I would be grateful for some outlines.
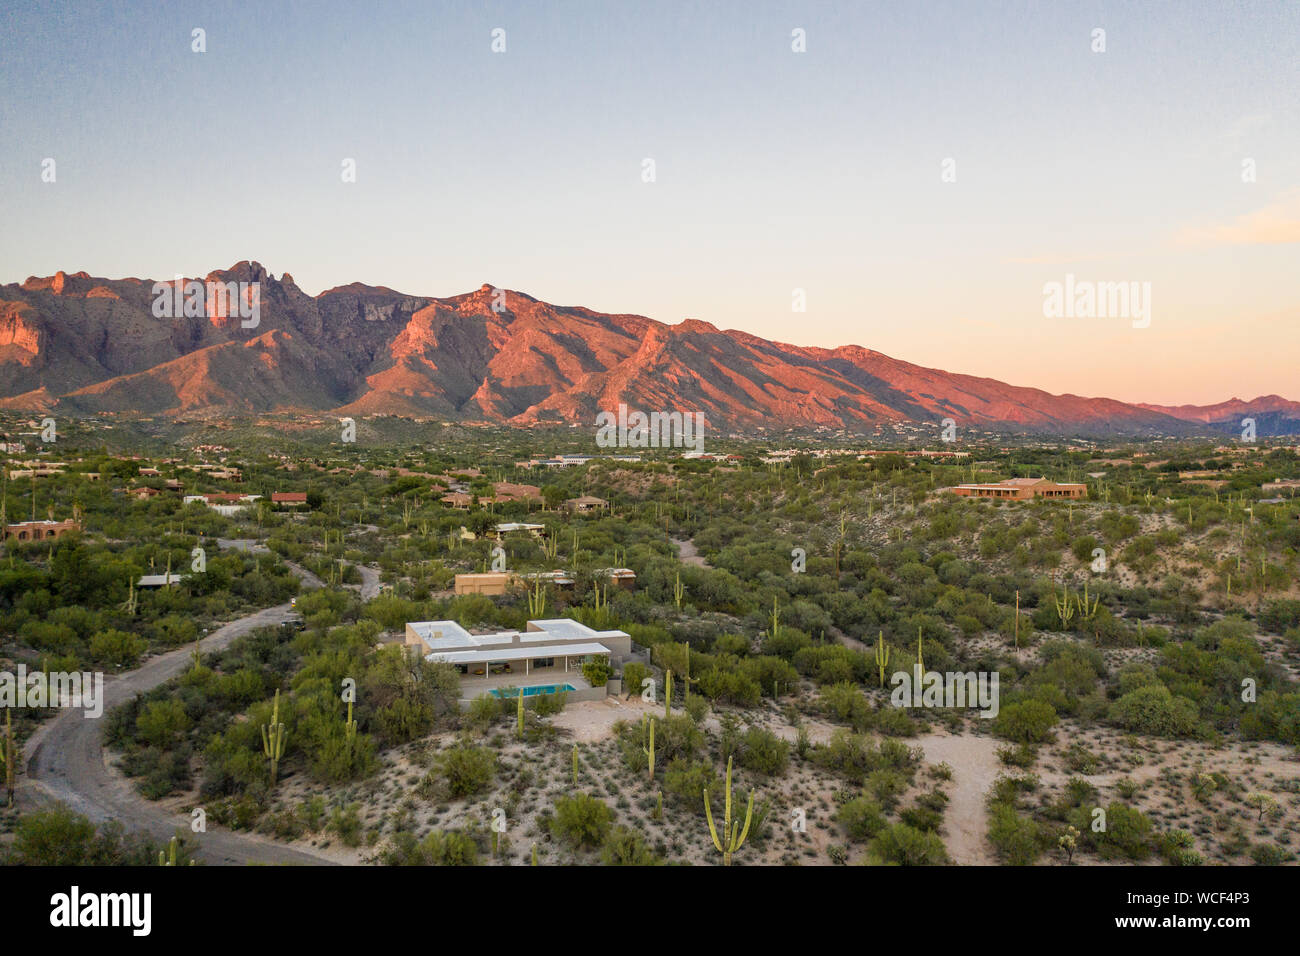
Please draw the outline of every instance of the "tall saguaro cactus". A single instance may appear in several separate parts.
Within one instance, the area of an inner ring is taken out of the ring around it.
[[[664,701],[665,710],[664,714],[665,720],[669,717],[671,712],[670,707],[671,703],[673,676],[671,669],[665,672]]]
[[[683,686],[684,700],[684,706],[689,705],[690,697],[690,686],[698,680],[690,676],[690,645],[689,641],[682,641],[684,668],[684,674],[679,676]]]
[[[703,791],[706,816],[710,832],[715,848],[723,855],[724,865],[730,866],[732,855],[744,844],[752,819],[753,801],[753,791],[749,793],[743,830],[738,822],[732,820],[732,758],[728,757],[722,837],[720,840],[711,811],[707,786]]]
[[[271,786],[274,787],[278,774],[279,762],[284,752],[285,734],[285,725],[279,721],[279,690],[277,689],[274,699],[272,716],[270,725],[263,724],[261,728],[264,748],[264,754],[270,762],[271,776]]]
[[[173,867],[177,865],[177,858],[179,843],[177,836],[173,835],[168,844],[168,848],[166,852],[160,850],[158,854],[158,866],[169,866]],[[187,865],[193,866],[195,861],[192,858]]]
[[[878,670],[880,687],[885,687],[885,675],[891,653],[891,648],[883,642],[883,631],[878,632],[878,640],[875,650],[875,658]]]
[[[1019,647],[1018,638],[1019,630],[1020,608],[1020,592],[1016,589],[1015,596],[1014,636],[1014,646],[1018,652]]]
[[[648,777],[653,782],[655,765],[655,718],[650,717],[648,731],[648,745],[643,745],[643,753],[647,756],[648,766]]]
[[[16,765],[19,759],[19,752],[13,738],[11,714],[7,708],[5,718],[5,732],[3,741],[0,741],[0,764],[3,764],[5,783],[7,806],[13,807],[14,803]]]
[[[1067,627],[1075,612],[1075,605],[1071,602],[1069,592],[1067,588],[1063,587],[1062,597],[1058,599],[1053,591],[1053,601],[1063,630]]]
[[[525,724],[524,692],[522,687],[519,687],[517,695],[517,709],[516,713],[517,723],[517,736],[522,738],[524,734]]]
[[[535,579],[533,591],[528,596],[529,614],[530,618],[541,618],[544,614],[546,606],[546,593],[542,586],[542,582],[540,576]]]
[[[353,720],[353,701],[349,700],[348,702],[347,719],[345,725],[346,738],[351,741],[356,735],[358,727],[357,721]]]

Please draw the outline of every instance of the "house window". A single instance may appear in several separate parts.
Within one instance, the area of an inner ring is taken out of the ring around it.
[[[535,668],[555,666],[554,665],[555,658],[551,657],[541,658],[534,659],[533,664]]]

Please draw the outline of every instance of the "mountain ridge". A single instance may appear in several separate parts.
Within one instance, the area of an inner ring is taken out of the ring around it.
[[[597,412],[618,407],[703,411],[712,426],[802,426],[866,430],[896,423],[953,421],[962,426],[1044,433],[1169,434],[1222,430],[1249,411],[1262,418],[1261,433],[1300,433],[1300,404],[1274,395],[1207,406],[1165,406],[1063,394],[917,365],[853,343],[829,349],[778,342],[692,318],[673,326],[644,316],[549,304],[529,295],[484,284],[476,290],[447,297],[415,295],[355,281],[308,296],[286,271],[278,280],[257,261],[245,260],[190,281],[258,283],[260,315],[254,329],[207,303],[201,315],[161,319],[153,316],[153,279],[103,279],[79,270],[0,286],[0,408],[85,414],[202,415],[278,412],[393,414],[524,425],[594,422]]]

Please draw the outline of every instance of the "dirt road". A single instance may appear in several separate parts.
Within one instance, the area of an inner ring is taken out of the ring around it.
[[[26,744],[27,774],[19,792],[38,790],[43,797],[60,801],[97,822],[116,819],[128,831],[146,831],[156,839],[167,840],[178,828],[189,831],[189,817],[171,814],[136,793],[131,782],[110,766],[100,738],[104,719],[86,719],[80,710],[69,710],[42,725]],[[262,863],[326,865],[327,858],[281,845],[259,835],[241,834],[210,826],[207,833],[192,834],[199,844],[198,857],[208,864],[227,865]],[[191,649],[187,646],[150,659],[142,667],[119,676],[105,676],[104,713],[178,675],[189,665]],[[216,651],[258,627],[272,626],[291,619],[291,605],[281,604],[230,622],[202,641],[203,651]]]

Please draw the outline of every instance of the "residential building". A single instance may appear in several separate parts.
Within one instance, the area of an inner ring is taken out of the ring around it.
[[[1017,500],[1028,500],[1036,498],[1058,498],[1079,499],[1087,497],[1087,485],[1080,483],[1057,483],[1044,478],[1013,478],[994,483],[972,484],[963,484],[945,490],[953,494],[961,496]]]
[[[455,595],[479,594],[496,596],[505,594],[509,586],[511,576],[509,572],[491,572],[487,573],[478,573],[456,574],[454,580],[454,591]]]
[[[4,535],[5,540],[12,539],[22,542],[29,541],[39,541],[59,538],[69,532],[82,530],[82,524],[78,521],[70,519],[60,522],[48,520],[27,521],[6,525]]]
[[[598,497],[587,495],[565,500],[564,505],[570,512],[582,514],[600,511],[609,508],[609,501]]]
[[[616,665],[631,656],[631,636],[620,630],[597,631],[572,619],[528,620],[525,630],[473,635],[455,621],[412,622],[406,625],[404,642],[427,660],[449,663],[461,671],[461,701],[505,687],[520,687],[528,697],[528,688],[553,687],[566,690],[581,700],[604,699],[606,687],[594,687],[582,677],[582,663],[601,657]]]
[[[180,583],[184,579],[184,575],[177,573],[169,574],[155,574],[142,576],[136,583],[136,588],[154,588],[165,587]]]

